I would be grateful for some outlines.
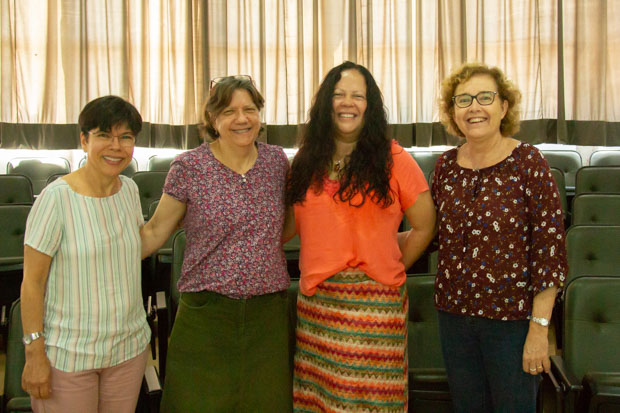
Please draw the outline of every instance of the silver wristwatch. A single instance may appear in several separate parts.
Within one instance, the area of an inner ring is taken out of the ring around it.
[[[23,336],[22,341],[24,345],[28,345],[32,343],[34,341],[38,339],[43,337],[43,332],[39,331],[37,331]]]
[[[543,317],[538,317],[532,316],[531,319],[531,321],[540,325],[544,327],[548,327],[550,323],[548,319]]]

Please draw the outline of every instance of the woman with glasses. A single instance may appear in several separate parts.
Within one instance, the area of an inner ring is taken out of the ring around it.
[[[519,111],[520,93],[498,68],[470,62],[455,70],[442,84],[440,105],[441,119],[448,132],[465,139],[461,145],[445,153],[438,159],[435,169],[432,191],[438,214],[439,253],[435,300],[439,313],[440,336],[454,408],[458,412],[535,412],[539,374],[550,369],[548,350],[548,326],[556,296],[563,283],[567,270],[562,211],[558,191],[546,161],[535,147],[512,138],[519,128]]]
[[[88,156],[83,167],[49,184],[36,200],[28,217],[24,251],[24,276],[21,291],[21,306],[26,360],[22,377],[22,387],[30,394],[34,412],[92,413],[134,413],[148,355],[147,347],[150,337],[141,291],[141,244],[139,230],[143,222],[137,185],[121,173],[132,160],[136,136],[142,128],[142,119],[135,107],[118,96],[105,96],[92,101],[85,106],[79,117],[81,146]]]
[[[423,252],[434,235],[435,213],[426,179],[410,154],[387,136],[387,118],[380,90],[366,67],[345,61],[326,75],[315,97],[299,150],[293,161],[291,173],[287,186],[287,205],[292,206],[294,218],[285,232],[285,240],[297,232],[301,240],[300,259],[301,278],[297,306],[296,351],[294,361],[294,412],[404,412],[407,407],[407,325],[408,301],[405,272]],[[397,233],[405,214],[413,229],[399,238]]]
[[[142,229],[143,258],[159,248],[182,221],[187,240],[182,271],[177,287],[181,294],[179,307],[171,335],[162,405],[162,412],[290,412],[292,394],[290,373],[287,292],[290,283],[281,241],[284,218],[284,187],[289,165],[282,148],[256,141],[261,127],[260,112],[265,101],[248,76],[231,76],[214,80],[203,113],[203,128],[212,141],[180,155],[173,161],[155,215]]]

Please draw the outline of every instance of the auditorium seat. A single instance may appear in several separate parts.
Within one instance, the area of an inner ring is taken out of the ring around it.
[[[580,155],[577,151],[567,150],[542,150],[541,152],[547,161],[550,167],[559,169],[564,173],[567,195],[572,195],[575,189],[575,177],[577,172],[582,166],[582,159]]]
[[[30,179],[24,175],[12,174],[14,175],[0,175],[0,204],[32,204],[34,201],[33,188]]]
[[[601,151],[596,151],[591,154],[589,162],[589,166],[620,166],[620,150],[599,150]]]
[[[7,174],[19,174],[27,176],[31,180],[33,187],[33,192],[35,196],[39,194],[46,184],[49,176],[60,173],[71,173],[70,163],[67,159],[60,157],[46,157],[44,158],[15,158],[10,160],[7,165]]]
[[[9,313],[9,331],[7,344],[5,374],[4,379],[4,385],[3,412],[9,413],[18,412],[31,412],[30,397],[22,388],[21,383],[21,378],[25,362],[25,357],[24,346],[22,342],[23,333],[21,321],[20,301],[17,300],[12,303]]]
[[[551,356],[553,373],[560,381],[564,390],[563,399],[557,411],[574,412],[598,412],[603,413],[620,412],[620,353],[617,348],[620,341],[620,277],[591,276],[575,278],[567,284],[564,302],[563,337],[564,347],[561,356]]]
[[[573,200],[572,215],[572,225],[620,225],[620,194],[586,193],[578,194]]]
[[[20,296],[20,288],[23,276],[23,261],[24,239],[27,217],[31,208],[31,204],[8,204],[6,205],[0,205],[0,228],[2,228],[2,235],[0,235],[0,304],[3,316],[0,322],[2,335],[6,338],[6,330],[7,322],[6,315],[12,302]]]
[[[170,168],[171,162],[175,159],[177,155],[152,155],[148,160],[147,170],[150,171],[168,172]]]
[[[573,279],[582,276],[593,275],[603,275],[607,276],[620,275],[620,254],[618,253],[620,242],[620,226],[577,225],[579,226],[573,226],[566,232],[566,244],[569,270],[566,285]],[[620,297],[618,302],[620,307]]]
[[[575,195],[583,193],[620,193],[620,166],[590,166],[579,169],[576,176],[576,186]]]
[[[407,290],[409,298],[408,341],[409,373],[409,411],[422,412],[452,412],[452,406],[440,342],[437,312],[434,302],[434,289],[435,275],[425,275],[407,276]]]
[[[408,151],[412,156],[422,171],[425,177],[428,181],[430,174],[434,171],[436,160],[444,153],[440,151]]]
[[[135,173],[132,178],[138,186],[142,211],[144,218],[147,219],[150,205],[155,201],[159,201],[162,195],[163,188],[167,174],[166,172],[156,171],[140,171]]]

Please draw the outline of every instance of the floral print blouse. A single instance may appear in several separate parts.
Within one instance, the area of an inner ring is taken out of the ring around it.
[[[462,168],[457,162],[457,148],[447,151],[437,161],[432,187],[432,192],[438,215],[439,254],[435,293],[435,302],[438,309],[450,313],[504,320],[520,320],[530,317],[534,295],[548,287],[556,286],[561,288],[567,272],[564,225],[559,194],[547,163],[539,151],[530,144],[520,143],[507,158],[495,165],[478,170]]]
[[[284,290],[290,285],[281,239],[284,217],[284,186],[289,167],[288,159],[281,147],[257,142],[258,156],[254,166],[244,174],[239,174],[219,162],[212,153],[208,143],[178,156],[172,164],[163,191],[188,206],[183,224],[187,239],[187,244],[178,288],[180,292],[212,291],[236,299],[243,299]]]

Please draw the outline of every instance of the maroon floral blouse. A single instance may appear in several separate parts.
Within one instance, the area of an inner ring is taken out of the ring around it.
[[[243,175],[236,173],[218,161],[211,152],[207,143],[180,155],[172,163],[163,192],[188,205],[183,224],[187,239],[184,261],[178,287],[181,292],[213,291],[234,298],[248,298],[287,289],[290,284],[281,239],[284,217],[284,187],[289,165],[286,155],[280,147],[258,143],[258,157],[253,167]]]
[[[436,308],[450,313],[504,320],[526,319],[531,313],[533,296],[546,288],[554,286],[562,287],[567,271],[564,226],[559,194],[547,163],[539,151],[531,145],[521,142],[507,158],[495,165],[478,170],[462,168],[457,163],[457,148],[447,151],[437,160],[432,191],[438,214],[439,251],[435,293]]]

